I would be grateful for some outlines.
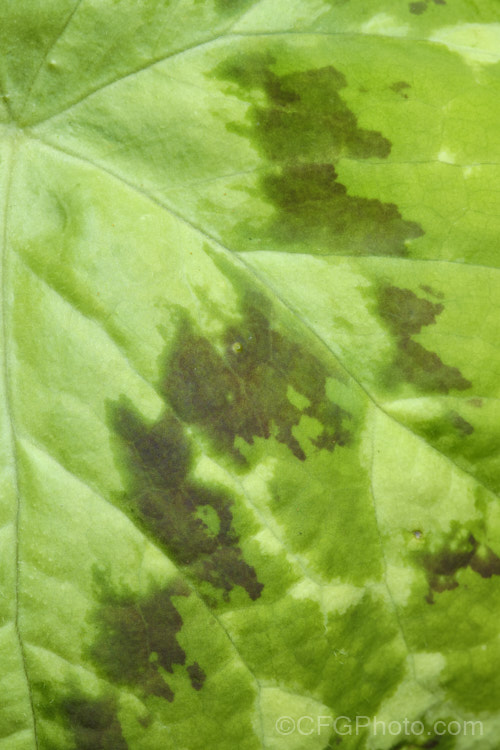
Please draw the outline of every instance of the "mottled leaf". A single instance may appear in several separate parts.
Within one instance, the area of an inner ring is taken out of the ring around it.
[[[0,220],[1,228],[0,529],[0,750],[296,750],[497,749],[500,724],[500,509],[500,288],[498,240],[500,229],[500,15],[497,0],[162,0],[20,0],[4,3],[0,15]]]

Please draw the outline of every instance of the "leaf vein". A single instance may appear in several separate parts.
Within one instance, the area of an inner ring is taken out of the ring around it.
[[[222,29],[221,33],[167,54],[155,57],[146,63],[126,73],[99,85],[88,91],[79,98],[71,102],[62,109],[44,118],[28,123],[30,127],[44,124],[66,113],[94,95],[125,80],[132,78],[154,67],[172,59],[218,42],[229,42],[239,39],[265,37],[300,36],[316,36],[357,38],[355,37],[400,39],[399,37],[355,31],[321,32],[309,31],[305,32],[293,31],[281,31],[266,33],[228,33]],[[404,40],[415,43],[439,44],[431,40],[414,38]]]
[[[14,604],[15,608],[14,627],[17,637],[22,668],[27,687],[28,699],[31,711],[32,729],[35,745],[35,749],[39,747],[37,731],[37,723],[31,686],[28,672],[25,648],[20,626],[20,594],[21,570],[20,545],[21,489],[17,451],[17,439],[13,413],[12,386],[9,369],[10,352],[7,320],[8,294],[8,227],[10,200],[17,146],[16,136],[12,136],[7,171],[3,209],[2,255],[1,262],[1,292],[2,296],[1,311],[1,331],[3,340],[2,353],[3,387],[5,402],[5,410],[8,422],[7,430],[12,462],[13,485],[16,497],[16,503],[14,525],[15,549],[14,553],[15,567],[15,581]]]
[[[222,252],[232,258],[233,262],[240,263],[244,270],[277,299],[285,309],[297,319],[301,324],[335,359],[375,406],[388,417],[395,422],[421,442],[429,446],[422,438],[388,412],[362,382],[345,366],[340,357],[331,347],[298,312],[291,304],[284,300],[272,283],[265,279],[253,268],[245,260],[242,253],[238,253],[225,246],[221,239],[205,231],[192,220],[180,214],[173,208],[152,194],[134,184],[119,174],[98,163],[84,156],[55,145],[33,134],[33,138],[48,148],[74,159],[108,175],[151,202],[200,235],[208,242],[217,245]],[[433,446],[429,447],[434,450],[447,462],[454,466],[460,473],[470,477],[478,484],[491,493],[491,490],[483,482]]]
[[[51,43],[43,56],[27,90],[25,98],[21,105],[20,110],[19,119],[21,119],[29,103],[30,97],[41,73],[42,69],[52,50],[65,33],[78,9],[85,0],[77,0],[76,4],[70,12],[63,26]]]

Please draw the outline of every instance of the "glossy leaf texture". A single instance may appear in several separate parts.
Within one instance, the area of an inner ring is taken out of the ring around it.
[[[500,406],[500,253],[500,13],[497,0],[77,0],[4,0],[0,13],[1,378],[0,383],[0,681],[0,750],[294,750],[419,748],[495,750],[500,728]],[[423,732],[377,732],[374,721],[415,723]],[[358,732],[337,731],[359,716],[368,718]],[[468,721],[481,721],[481,732],[454,731]]]

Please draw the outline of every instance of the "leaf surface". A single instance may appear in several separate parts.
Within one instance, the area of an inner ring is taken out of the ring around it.
[[[175,0],[21,1],[0,11],[0,189],[2,321],[1,435],[0,658],[3,699],[0,714],[0,750],[200,750],[208,748],[259,750],[427,748],[495,749],[500,721],[499,640],[500,591],[499,212],[500,17],[495,1],[297,0]]]

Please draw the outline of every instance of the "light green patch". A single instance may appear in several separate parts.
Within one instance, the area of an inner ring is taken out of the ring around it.
[[[439,161],[451,165],[456,163],[456,156],[445,148],[441,148],[437,156]]]
[[[477,23],[467,23],[443,28],[436,31],[431,35],[430,40],[443,44],[450,50],[459,54],[472,65],[479,63],[483,65],[494,64],[500,61],[500,23],[485,24]]]
[[[408,34],[409,28],[409,24],[401,24],[397,18],[387,13],[379,13],[363,23],[361,27],[362,33],[369,34],[382,34],[385,36],[404,37]]]
[[[300,600],[307,599],[315,600],[320,604],[326,622],[328,618],[328,614],[333,612],[342,614],[352,606],[357,604],[363,596],[364,592],[362,588],[358,588],[350,584],[338,583],[333,582],[329,584],[325,583],[317,583],[311,579],[304,579],[300,581],[289,590],[290,595]]]
[[[262,723],[269,750],[323,750],[328,739],[334,718],[331,711],[327,706],[308,697],[275,687],[262,687],[259,696],[262,713]]]
[[[293,386],[288,386],[287,397],[291,403],[295,406],[300,410],[303,410],[310,406],[310,401],[303,395],[294,389]]]

